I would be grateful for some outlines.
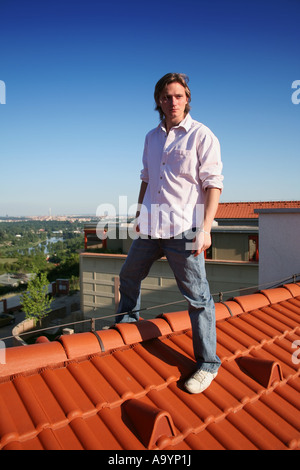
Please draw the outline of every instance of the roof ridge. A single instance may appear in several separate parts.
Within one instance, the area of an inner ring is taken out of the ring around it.
[[[0,364],[0,382],[9,380],[14,375],[31,373],[44,368],[60,367],[69,361],[80,360],[96,354],[106,354],[117,349],[164,336],[186,331],[191,329],[191,325],[188,310],[160,314],[156,318],[147,320],[142,319],[133,323],[119,323],[107,330],[96,330],[96,335],[92,332],[77,333],[72,335],[62,335],[58,340],[51,342],[39,342],[32,345],[12,347],[6,349],[6,364]],[[234,316],[253,311],[300,295],[300,284],[294,283],[272,289],[268,289],[255,293],[236,297],[230,300],[215,303],[216,317],[216,322],[224,321]]]

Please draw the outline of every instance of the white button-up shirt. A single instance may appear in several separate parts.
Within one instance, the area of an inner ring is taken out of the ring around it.
[[[219,141],[213,133],[204,125],[194,120],[188,114],[180,124],[174,127],[167,133],[162,121],[159,126],[148,133],[145,140],[143,159],[143,168],[141,172],[141,179],[148,183],[140,213],[139,223],[141,233],[157,238],[168,238],[176,236],[189,229],[202,227],[204,214],[204,193],[207,188],[216,188],[223,189],[222,166]]]

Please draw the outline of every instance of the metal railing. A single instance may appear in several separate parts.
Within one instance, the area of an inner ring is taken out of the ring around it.
[[[88,331],[95,332],[96,330],[96,321],[104,320],[117,317],[119,315],[130,314],[132,313],[149,311],[155,309],[159,309],[170,306],[176,304],[186,302],[186,298],[181,300],[179,300],[158,305],[138,309],[120,313],[116,313],[99,317],[94,317],[83,320],[73,321],[68,323],[62,324],[57,324],[46,328],[36,329],[21,333],[18,333],[18,336],[27,335],[31,333],[40,333],[56,328],[64,328],[69,326],[73,326],[81,324],[90,324],[90,330]],[[240,292],[238,293],[249,291],[255,292],[259,292],[260,290],[268,288],[268,289],[278,287],[282,285],[288,281],[293,281],[290,283],[296,283],[298,278],[300,279],[300,273],[299,273],[280,280],[262,284],[240,289],[236,289],[227,291],[214,293],[212,296],[218,296],[220,302],[222,302],[224,295],[231,294],[235,292]],[[7,336],[9,337],[0,338],[3,341],[14,338],[14,336]]]

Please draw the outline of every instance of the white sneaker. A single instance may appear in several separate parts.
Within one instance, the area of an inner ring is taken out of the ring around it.
[[[185,383],[184,385],[187,391],[194,394],[201,393],[206,389],[207,389],[213,380],[217,375],[217,371],[216,373],[212,373],[207,371],[201,370],[197,370]]]

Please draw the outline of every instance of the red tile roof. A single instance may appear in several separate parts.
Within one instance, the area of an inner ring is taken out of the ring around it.
[[[243,202],[221,203],[219,205],[215,219],[247,219],[258,218],[258,214],[253,211],[256,209],[269,209],[292,208],[300,208],[300,201],[272,201],[268,202]]]
[[[98,331],[99,339],[93,332],[62,336],[59,341],[6,349],[6,365],[0,365],[0,449],[92,449],[127,450],[150,449],[173,450],[210,449],[300,449],[300,381],[299,377],[300,349],[299,319],[300,315],[300,284],[294,283],[216,304],[218,343],[217,351],[222,363],[219,374],[206,391],[199,395],[190,395],[184,391],[182,383],[194,370],[194,363],[190,322],[187,312],[168,313],[151,320],[142,320],[136,323],[120,324],[111,329]]]

